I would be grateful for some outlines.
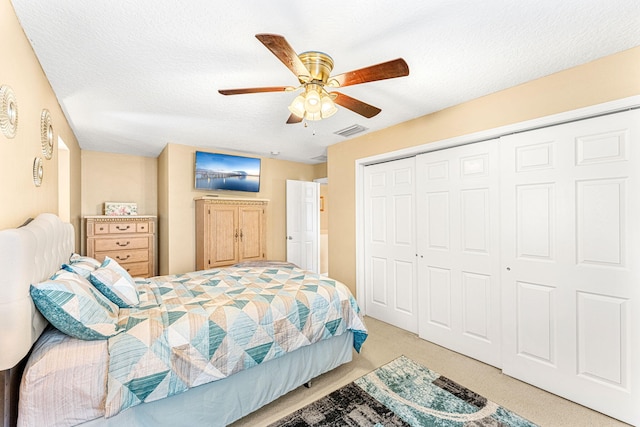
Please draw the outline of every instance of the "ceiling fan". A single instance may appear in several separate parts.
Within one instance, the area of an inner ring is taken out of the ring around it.
[[[303,119],[312,120],[318,120],[329,117],[337,111],[335,103],[365,117],[370,118],[380,113],[381,109],[354,98],[335,91],[328,92],[326,88],[337,88],[380,80],[395,78],[409,75],[409,69],[407,63],[401,58],[333,76],[330,75],[334,65],[332,58],[325,53],[314,51],[304,52],[298,55],[289,44],[283,36],[274,34],[257,34],[256,38],[266,46],[285,66],[291,70],[300,82],[299,87],[285,86],[233,89],[222,89],[217,92],[223,95],[231,95],[268,92],[292,92],[303,88],[303,93],[297,96],[289,107],[291,114],[286,123],[300,123]]]

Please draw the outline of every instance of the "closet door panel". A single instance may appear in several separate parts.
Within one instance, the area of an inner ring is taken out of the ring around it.
[[[420,337],[496,366],[500,366],[500,345],[499,220],[498,149],[496,140],[422,154],[416,158],[418,251],[419,259],[419,298],[420,312],[419,333]]]
[[[517,323],[517,352],[525,357],[554,367],[557,360],[557,352],[555,348],[556,322],[556,290],[554,286],[518,281],[516,285],[517,298],[516,303]]]
[[[451,306],[452,299],[451,280],[451,271],[447,269],[430,266],[426,268],[427,272],[425,286],[426,288],[426,305],[423,304],[425,301],[421,301],[421,316],[421,327],[424,327],[422,323],[425,322],[434,327],[443,328],[450,331],[453,327],[452,323]]]
[[[640,191],[640,111],[634,110],[507,136],[501,139],[502,260],[503,318],[503,369],[505,373],[632,424],[640,424],[640,311]]]
[[[414,220],[415,216],[415,197],[414,158],[409,158],[365,167],[365,305],[367,315],[378,319],[412,332],[417,332],[417,307],[415,261],[416,255],[415,251],[416,239]]]

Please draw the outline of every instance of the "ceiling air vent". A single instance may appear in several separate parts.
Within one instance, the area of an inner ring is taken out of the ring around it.
[[[366,128],[360,125],[356,124],[355,124],[348,127],[338,131],[337,131],[333,133],[344,137],[346,137],[345,138],[364,131],[368,130],[368,128]]]
[[[325,162],[329,159],[327,159],[327,155],[321,155],[319,156],[313,157],[312,160],[315,160],[321,162]]]

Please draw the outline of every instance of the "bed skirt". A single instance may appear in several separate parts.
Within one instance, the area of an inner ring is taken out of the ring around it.
[[[346,333],[299,349],[282,357],[272,360],[237,373],[227,378],[193,388],[183,393],[156,401],[132,407],[109,419],[99,418],[82,424],[82,426],[150,426],[171,425],[226,426],[318,376],[352,360],[353,344],[353,333]]]

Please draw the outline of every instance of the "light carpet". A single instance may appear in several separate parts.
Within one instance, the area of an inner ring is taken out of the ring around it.
[[[278,421],[269,427],[340,426],[407,426],[470,427],[491,426],[536,427],[533,423],[445,377],[438,374],[404,356],[402,356],[385,365]]]

